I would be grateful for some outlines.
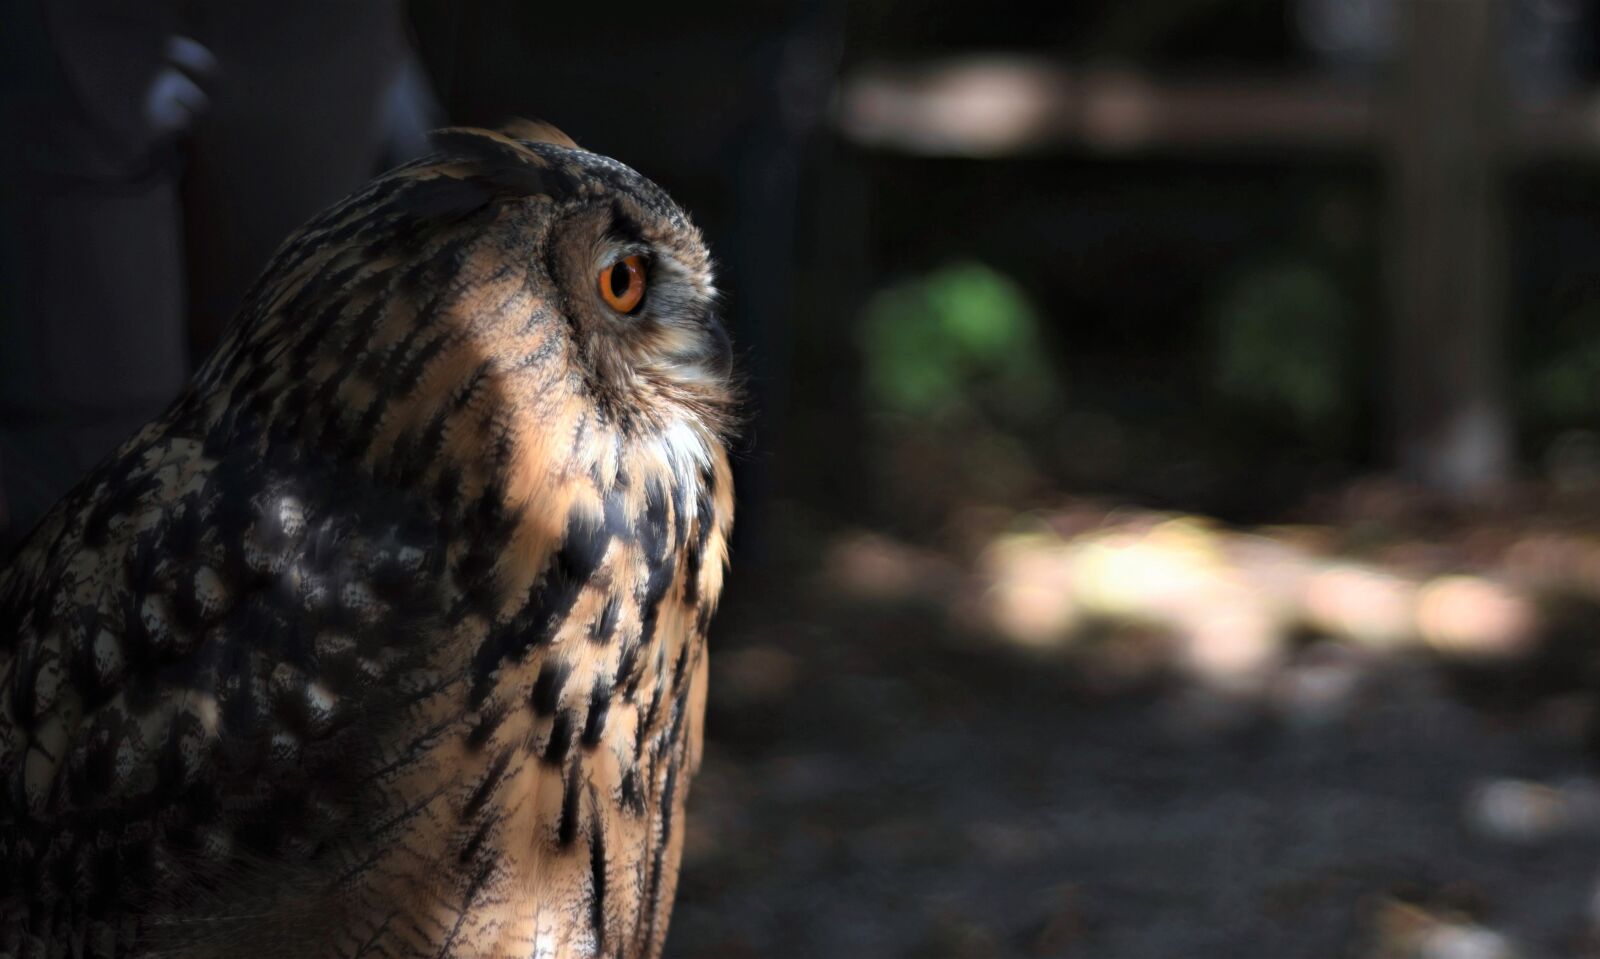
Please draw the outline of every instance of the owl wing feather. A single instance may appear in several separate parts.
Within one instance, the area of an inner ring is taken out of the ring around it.
[[[593,533],[579,529],[555,545],[528,603],[490,622],[466,613],[478,584],[441,575],[449,549],[435,512],[374,487],[353,490],[298,457],[207,452],[203,440],[158,434],[136,441],[62,503],[0,581],[0,618],[14,626],[0,655],[0,927],[0,950],[20,956],[30,938],[49,955],[69,936],[90,943],[86,955],[118,956],[153,945],[186,954],[276,954],[342,935],[340,955],[360,955],[363,930],[383,929],[421,955],[441,943],[494,941],[492,951],[649,956],[660,950],[675,882],[683,806],[700,736],[705,689],[702,607],[684,602],[688,581],[680,570],[653,587],[641,537],[626,531],[596,551]],[[481,562],[460,549],[457,569]]]
[[[0,855],[0,922],[9,935],[56,943],[67,933],[88,938],[103,955],[119,955],[156,935],[150,923],[118,924],[125,910],[172,920],[167,939],[191,938],[206,910],[220,918],[256,901],[267,880],[303,872],[363,807],[359,778],[424,673],[421,648],[443,623],[443,606],[427,513],[374,489],[354,511],[347,484],[320,484],[310,464],[282,454],[264,461],[245,449],[211,449],[182,423],[182,411],[164,429],[147,431],[77,489],[48,519],[0,580],[0,620],[7,624],[0,661]]]

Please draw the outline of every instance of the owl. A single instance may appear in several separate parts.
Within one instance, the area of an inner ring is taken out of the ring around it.
[[[722,586],[734,500],[726,445],[738,402],[706,244],[664,192],[622,163],[583,150],[547,127],[509,132],[454,128],[435,135],[436,152],[383,176],[290,236],[264,270],[224,342],[165,414],[124,444],[48,514],[0,575],[0,954],[9,957],[656,957],[664,943],[683,841],[685,798],[699,759],[707,681],[706,632]]]

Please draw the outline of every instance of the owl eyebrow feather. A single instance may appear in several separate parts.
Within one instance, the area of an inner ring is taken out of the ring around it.
[[[651,245],[644,235],[642,227],[636,219],[618,202],[613,202],[610,207],[611,221],[606,231],[606,237],[620,246],[647,248]]]

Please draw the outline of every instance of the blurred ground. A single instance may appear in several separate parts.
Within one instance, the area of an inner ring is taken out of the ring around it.
[[[1074,501],[1020,515],[982,507],[962,511],[917,544],[859,531],[817,532],[824,524],[794,512],[772,539],[793,548],[754,580],[737,579],[715,637],[706,766],[694,785],[685,868],[668,953],[677,956],[1429,957],[1439,959],[1597,955],[1594,906],[1600,859],[1600,791],[1585,751],[1593,723],[1593,584],[1600,584],[1600,523],[1551,491],[1526,490],[1491,511],[1439,512],[1382,483],[1356,486],[1301,509],[1293,526],[1234,529],[1201,518]]]

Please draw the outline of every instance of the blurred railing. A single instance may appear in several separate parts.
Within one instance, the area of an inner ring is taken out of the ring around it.
[[[1513,471],[1512,419],[1505,394],[1504,331],[1508,289],[1504,174],[1510,164],[1534,160],[1600,157],[1600,94],[1543,99],[1535,109],[1512,93],[1504,27],[1509,7],[1497,0],[1395,3],[1394,57],[1383,83],[1318,76],[1166,79],[1125,67],[1076,67],[1047,59],[1005,55],[864,66],[841,82],[835,118],[841,135],[862,147],[920,155],[1001,159],[1074,150],[1113,157],[1150,153],[1180,159],[1203,154],[1311,161],[1369,154],[1383,165],[1389,230],[1383,268],[1389,291],[1389,400],[1383,417],[1394,466],[1424,488],[1448,499],[1477,501],[1504,491]]]

